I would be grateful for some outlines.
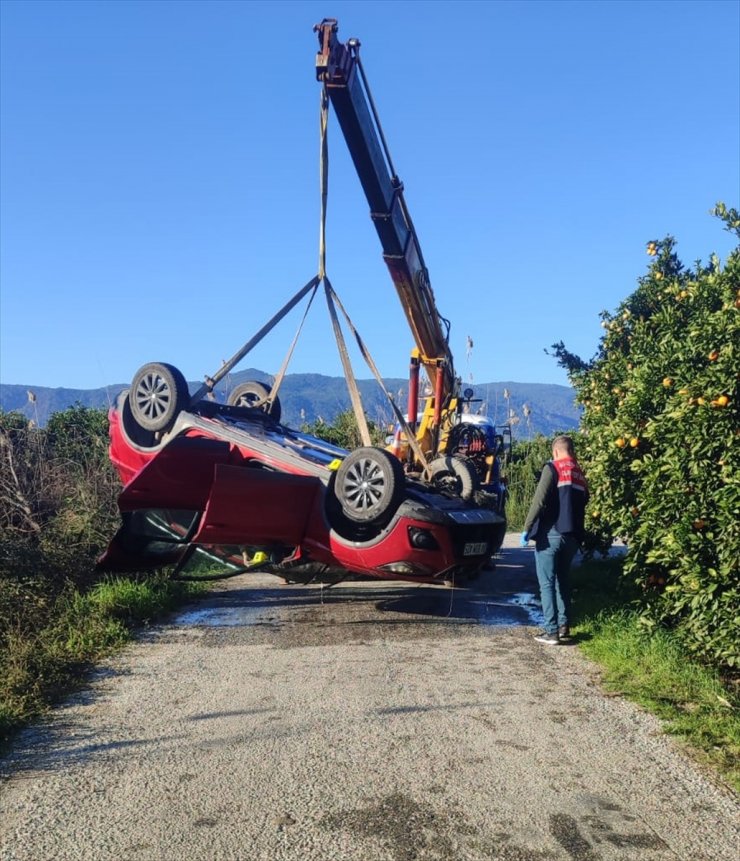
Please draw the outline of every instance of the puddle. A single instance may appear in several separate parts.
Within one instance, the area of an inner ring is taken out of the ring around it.
[[[176,626],[232,627],[245,626],[255,624],[264,608],[238,605],[234,606],[206,607],[184,612],[175,617],[172,623]]]
[[[192,608],[177,615],[172,624],[176,627],[236,628],[273,623],[284,609],[294,616],[299,610],[300,620],[325,624],[354,624],[361,618],[365,624],[386,623],[394,618],[413,616],[417,621],[446,619],[486,626],[542,626],[543,620],[540,604],[534,592],[497,590],[489,592],[432,588],[391,589],[385,586],[380,594],[377,589],[353,586],[343,590],[331,591],[330,600],[326,601],[323,592],[308,587],[273,594],[270,590],[250,590],[249,596],[233,594],[232,600],[223,600]],[[312,618],[320,609],[325,611],[326,618]]]
[[[481,624],[488,625],[517,625],[542,626],[544,622],[540,604],[533,593],[521,592],[510,595],[493,596],[489,599],[469,602],[476,605],[479,611],[476,617]]]
[[[380,602],[375,606],[381,611],[416,615],[426,617],[443,617],[471,622],[488,626],[543,625],[543,620],[540,604],[533,593],[521,592],[511,594],[497,593],[487,596],[478,593],[471,595],[461,590],[453,593],[442,590],[431,590]]]

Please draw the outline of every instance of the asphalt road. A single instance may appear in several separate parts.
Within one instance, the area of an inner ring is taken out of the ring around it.
[[[737,860],[740,841],[740,809],[737,796],[703,774],[660,729],[657,721],[618,697],[603,694],[596,671],[574,647],[545,647],[531,640],[537,614],[531,552],[510,548],[472,591],[371,582],[327,588],[286,586],[268,575],[244,576],[219,588],[207,602],[152,630],[95,675],[89,688],[56,711],[48,722],[26,731],[0,769],[0,857],[6,861],[243,859],[247,861],[454,861],[478,859],[600,861],[640,859]]]

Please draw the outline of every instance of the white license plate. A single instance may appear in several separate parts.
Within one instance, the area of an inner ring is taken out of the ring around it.
[[[488,546],[486,542],[469,542],[464,545],[464,556],[481,555],[486,553]]]

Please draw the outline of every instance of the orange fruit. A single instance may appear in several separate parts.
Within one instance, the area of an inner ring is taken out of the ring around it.
[[[665,377],[662,382],[662,385],[667,388],[672,386],[673,384],[673,379],[669,377]]]
[[[626,442],[624,438],[620,437],[615,442],[616,446],[620,448],[623,448],[626,444]]]
[[[716,400],[716,405],[719,407],[725,407],[729,402],[729,397],[723,394],[719,396]]]
[[[713,361],[712,362],[716,361],[719,357],[719,351],[715,349],[710,352],[707,357],[709,361]]]
[[[636,437],[632,437],[630,440],[630,447],[635,448],[639,446],[639,439]]]
[[[700,531],[706,526],[706,522],[701,518],[696,518],[692,524],[693,528]]]

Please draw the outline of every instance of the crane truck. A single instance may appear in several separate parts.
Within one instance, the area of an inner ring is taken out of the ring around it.
[[[469,496],[480,484],[498,511],[503,515],[506,495],[498,461],[510,441],[510,427],[506,424],[498,435],[491,421],[469,414],[473,393],[470,389],[461,392],[461,380],[455,373],[453,357],[449,344],[450,324],[438,311],[422,249],[405,198],[403,184],[396,173],[360,57],[360,40],[339,41],[337,19],[327,18],[315,26],[319,44],[316,60],[316,78],[325,86],[367,200],[386,263],[415,342],[410,364],[407,427],[397,430],[393,444],[397,453],[418,469],[419,451],[428,457],[431,467],[428,476],[437,482],[454,482]],[[430,393],[419,413],[421,368],[428,378]],[[418,446],[409,446],[409,433],[414,435]]]

